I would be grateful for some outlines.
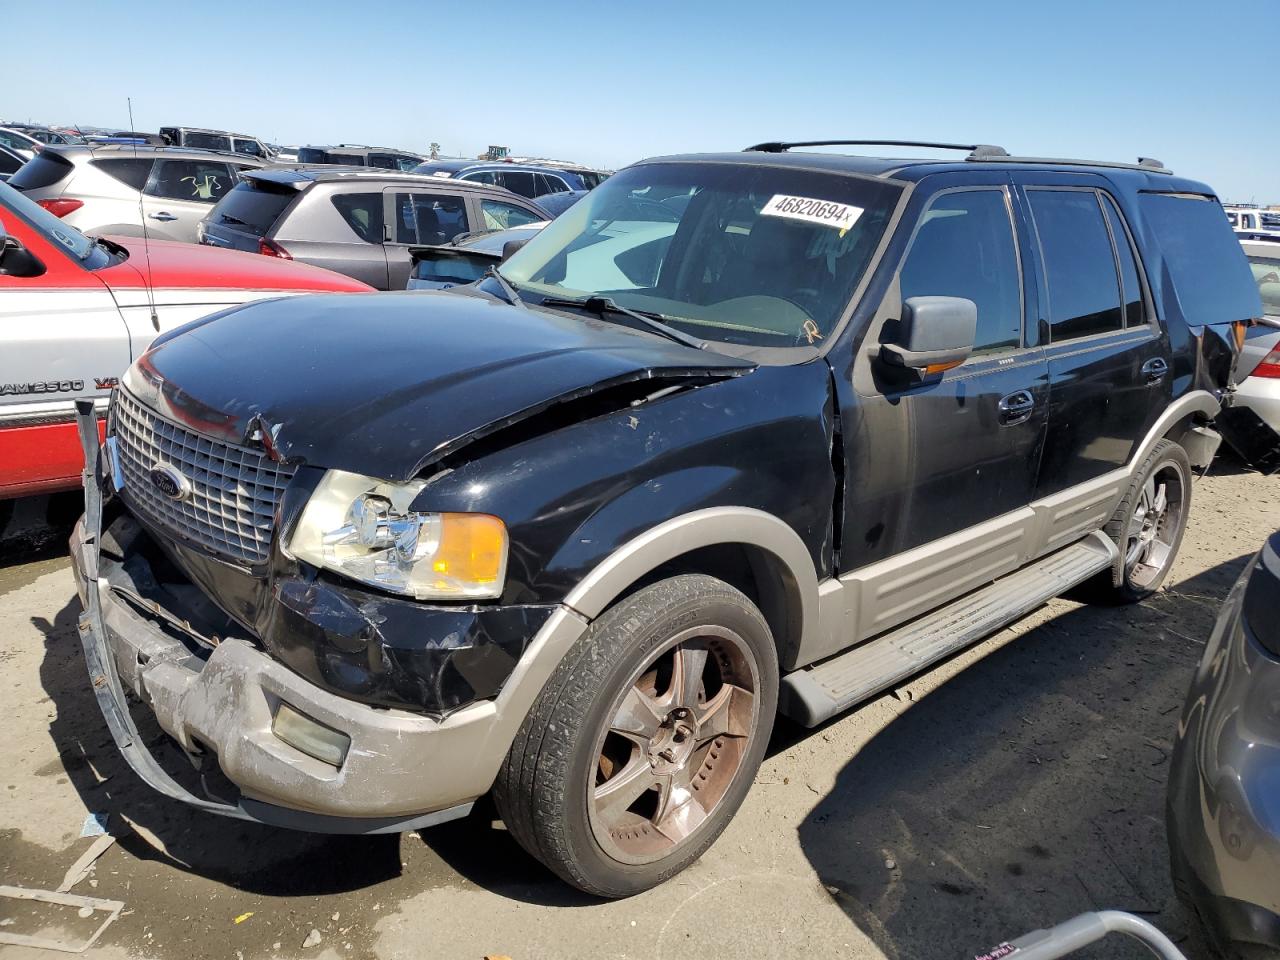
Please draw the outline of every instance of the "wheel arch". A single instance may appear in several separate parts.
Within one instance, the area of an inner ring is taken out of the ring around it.
[[[667,520],[623,545],[598,565],[566,596],[564,604],[591,621],[614,603],[650,583],[679,573],[700,572],[719,577],[747,595],[760,609],[774,635],[780,662],[785,666],[800,648],[805,633],[818,627],[818,579],[808,550],[797,532],[778,517],[757,509],[744,507],[712,507]]]

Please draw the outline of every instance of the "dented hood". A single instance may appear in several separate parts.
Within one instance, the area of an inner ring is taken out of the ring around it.
[[[235,443],[263,443],[285,459],[397,480],[407,480],[435,460],[477,438],[562,402],[631,381],[655,379],[654,389],[692,377],[734,376],[753,369],[750,363],[588,317],[513,306],[486,298],[435,291],[344,296],[308,296],[255,303],[199,322],[160,340],[130,369],[124,384],[142,401],[199,432]]]

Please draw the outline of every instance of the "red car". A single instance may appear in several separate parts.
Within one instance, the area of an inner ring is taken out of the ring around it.
[[[72,416],[75,398],[94,396],[103,410],[117,379],[158,333],[226,308],[254,300],[316,292],[366,292],[371,287],[337,273],[304,264],[191,244],[126,237],[88,238],[4,183],[0,183],[0,500],[78,486],[82,459]]]

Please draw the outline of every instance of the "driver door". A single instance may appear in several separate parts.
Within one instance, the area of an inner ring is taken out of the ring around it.
[[[915,213],[903,219],[915,228],[855,368],[854,390],[841,402],[846,494],[838,563],[844,577],[864,581],[856,628],[859,638],[876,634],[1022,565],[1040,459],[1047,425],[1048,369],[1028,304],[1035,294],[1028,286],[1010,186],[1002,176],[988,185],[919,190]],[[979,308],[974,350],[963,364],[936,375],[893,374],[872,355],[891,331],[904,299],[934,295],[966,298]]]

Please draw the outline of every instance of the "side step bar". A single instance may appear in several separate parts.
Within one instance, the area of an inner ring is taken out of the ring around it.
[[[1117,555],[1117,546],[1099,530],[1075,544],[1058,551],[895,630],[882,635],[823,662],[786,675],[781,681],[780,710],[797,721],[811,727],[897,684],[937,662],[986,637],[1112,565]]]

